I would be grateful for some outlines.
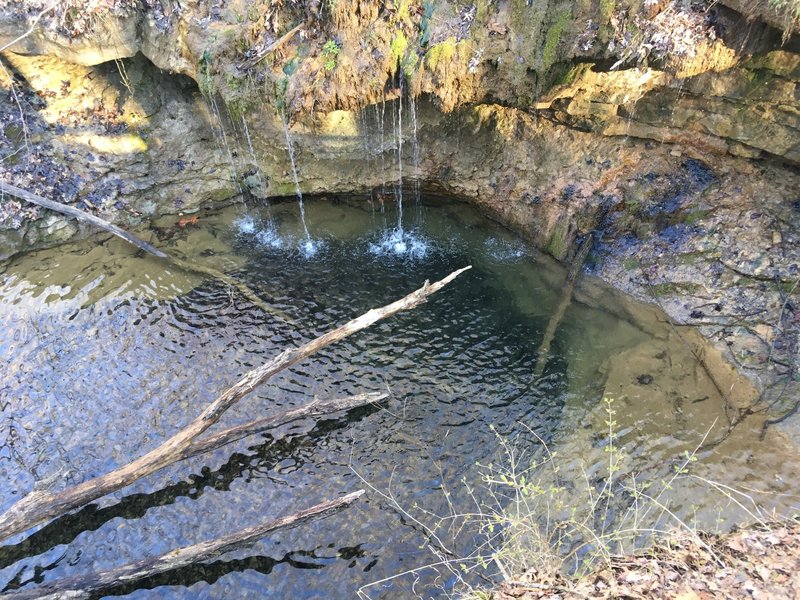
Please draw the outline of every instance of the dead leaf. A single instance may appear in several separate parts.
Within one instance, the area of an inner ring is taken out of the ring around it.
[[[685,590],[680,592],[677,596],[675,596],[673,600],[702,600],[698,594],[692,589],[686,588]]]

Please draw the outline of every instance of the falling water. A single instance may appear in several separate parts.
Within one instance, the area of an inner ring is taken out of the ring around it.
[[[385,193],[385,176],[386,172],[385,163],[384,146],[385,142],[384,135],[385,111],[385,98],[383,98],[381,102],[381,110],[379,115],[377,111],[377,104],[375,105],[376,117],[378,123],[379,129],[381,163],[381,175],[382,183],[381,190],[384,195]],[[382,213],[383,211],[383,205],[382,207]]]
[[[397,149],[398,178],[397,195],[397,208],[398,214],[397,229],[402,238],[403,226],[403,196],[402,192],[403,180],[402,147],[403,138],[402,125],[403,89],[403,81],[401,76],[399,90],[397,118],[396,127]]]
[[[226,153],[231,167],[234,181],[240,193],[243,192],[232,153],[227,138],[223,121],[215,98],[212,94],[209,98],[209,105],[218,126],[222,147]],[[217,128],[212,125],[212,129],[216,132]]]
[[[263,190],[267,190],[267,182],[263,175],[258,163],[247,123],[245,118],[243,115],[241,119],[244,133],[251,159],[257,171],[258,177]],[[266,202],[268,222],[272,226],[272,217],[271,208],[268,201]]]
[[[415,202],[418,206],[420,199],[420,176],[419,172],[420,154],[418,135],[416,104],[413,94],[409,93],[409,105],[412,127],[412,152],[414,172],[414,186]]]
[[[313,243],[306,223],[303,199],[299,181],[298,173],[296,167],[293,146],[287,120],[284,111],[278,111],[281,117],[284,129],[288,152],[292,171],[301,219],[305,236],[305,249],[310,252],[313,248]]]

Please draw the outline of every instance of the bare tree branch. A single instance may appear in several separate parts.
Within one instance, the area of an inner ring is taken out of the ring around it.
[[[195,440],[182,454],[179,460],[185,459],[217,449],[251,435],[304,418],[322,416],[380,402],[389,396],[385,393],[366,393],[345,398],[326,401],[313,402],[302,407],[259,420],[255,420],[241,425],[229,428],[202,440]]]
[[[29,28],[21,35],[0,47],[0,52],[3,52],[29,36],[34,30],[42,18],[59,4],[58,0],[53,0],[50,4],[37,14],[31,22]]]
[[[42,599],[83,599],[102,591],[123,584],[130,584],[168,571],[211,559],[233,550],[248,546],[273,531],[293,526],[314,518],[320,518],[336,512],[347,506],[364,494],[364,490],[360,490],[336,499],[321,503],[299,512],[253,527],[243,529],[223,537],[174,550],[160,556],[146,558],[111,570],[63,579],[42,587],[27,589],[0,595],[0,599],[17,600]]]
[[[302,24],[301,23],[290,30],[276,41],[257,52],[255,56],[241,63],[238,67],[239,70],[246,70],[251,68],[271,52],[278,48],[288,40],[296,33],[301,30]]]
[[[9,194],[26,201],[78,219],[92,224],[119,237],[141,249],[160,258],[169,258],[166,254],[146,242],[114,225],[89,213],[65,204],[46,199],[21,188],[0,181],[0,192]]]
[[[43,490],[35,490],[15,504],[0,517],[0,541],[122,488],[179,460],[201,434],[217,422],[228,409],[271,377],[324,348],[399,312],[413,308],[426,301],[429,296],[443,288],[460,274],[471,267],[467,266],[452,273],[443,279],[432,284],[426,281],[422,287],[399,300],[380,308],[373,309],[337,328],[328,332],[298,348],[285,350],[273,359],[247,373],[240,381],[217,397],[194,421],[153,450],[141,457],[113,471],[56,493]]]

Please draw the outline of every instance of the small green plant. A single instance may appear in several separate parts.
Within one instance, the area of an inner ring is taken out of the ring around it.
[[[396,12],[395,17],[396,21],[408,21],[410,18],[410,0],[395,0],[394,4]]]
[[[606,23],[610,20],[614,12],[616,5],[616,0],[600,0],[600,8],[601,22]]]
[[[455,59],[457,48],[457,43],[455,37],[451,37],[443,41],[430,47],[425,56],[425,61],[428,68],[432,71],[436,71],[440,65],[445,66]]]
[[[475,574],[490,570],[507,581],[520,581],[541,587],[611,565],[614,556],[646,549],[663,537],[669,539],[679,532],[716,558],[714,550],[681,515],[697,513],[694,503],[684,505],[674,494],[684,484],[695,493],[705,490],[717,494],[723,506],[735,505],[754,521],[764,524],[766,514],[751,495],[700,476],[693,466],[715,425],[715,421],[697,444],[653,468],[643,472],[635,446],[637,442],[629,430],[620,430],[616,413],[628,405],[606,394],[594,409],[589,422],[597,427],[597,435],[590,435],[578,456],[567,443],[568,456],[554,452],[536,431],[522,422],[514,433],[502,434],[490,425],[498,448],[492,461],[475,464],[481,479],[477,486],[461,479],[472,505],[465,513],[457,513],[450,501],[452,494],[442,476],[441,487],[452,513],[445,515],[436,514],[417,505],[403,506],[390,489],[385,492],[369,486],[405,519],[424,532],[425,540],[418,548],[428,548],[437,560],[429,566],[446,570],[460,588],[455,596],[474,600],[492,597],[491,592],[474,588]],[[468,554],[454,552],[457,537],[469,535],[471,548]],[[392,577],[362,587],[358,597],[368,598],[367,588],[390,581]],[[370,482],[354,471],[367,486]],[[401,577],[417,570],[395,575]],[[571,430],[569,437],[580,434]]]
[[[240,36],[235,39],[234,43],[234,47],[238,53],[243,54],[251,49],[251,44],[249,40],[244,36]]]
[[[405,56],[408,46],[408,40],[401,30],[393,38],[390,43],[390,48],[393,64],[398,64]]]
[[[334,70],[337,64],[337,58],[341,49],[340,45],[335,40],[327,40],[323,46],[322,51],[322,55],[325,60],[323,65],[326,71],[330,72],[330,71]]]

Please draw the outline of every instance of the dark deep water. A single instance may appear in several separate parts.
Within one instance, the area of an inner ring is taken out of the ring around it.
[[[469,263],[474,267],[421,307],[378,324],[281,374],[227,412],[217,429],[323,398],[390,389],[389,403],[314,422],[299,422],[268,436],[250,438],[211,454],[174,465],[84,509],[0,548],[0,590],[108,568],[229,533],[369,485],[367,496],[341,513],[266,537],[249,549],[115,591],[136,598],[353,598],[361,587],[440,560],[425,529],[439,517],[474,509],[472,493],[481,496],[478,467],[497,459],[498,437],[512,438],[528,427],[550,443],[558,432],[578,427],[579,420],[603,396],[609,358],[645,344],[663,344],[643,327],[614,316],[606,307],[577,303],[570,307],[551,347],[544,375],[534,376],[538,348],[556,303],[564,271],[464,205],[436,203],[411,208],[404,253],[384,237],[384,222],[395,223],[363,202],[341,203],[319,200],[306,203],[315,254],[297,250],[301,238],[294,204],[273,205],[275,235],[267,228],[265,207],[233,206],[186,228],[164,226],[159,232],[161,247],[216,267],[244,281],[282,314],[266,314],[224,283],[169,269],[114,240],[84,242],[32,254],[0,266],[0,355],[6,367],[1,378],[0,497],[4,511],[40,480],[57,489],[107,471],[152,448],[194,418],[220,391],[285,347],[298,345],[365,311],[394,300]],[[428,597],[453,588],[455,575],[438,566],[364,588],[367,598]],[[439,532],[448,549],[466,555],[477,541],[478,531],[448,531]],[[706,424],[683,416],[675,440],[702,433]],[[653,436],[655,452],[679,451],[666,433]]]

